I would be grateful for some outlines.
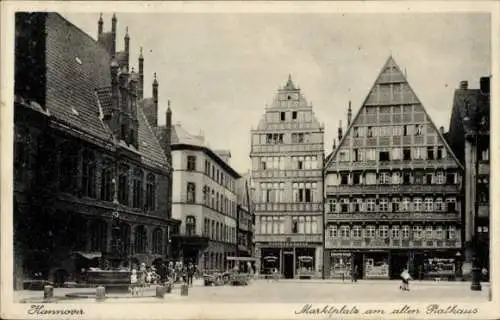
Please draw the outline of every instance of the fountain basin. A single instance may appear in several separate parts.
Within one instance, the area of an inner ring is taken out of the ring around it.
[[[87,273],[87,280],[90,286],[101,286],[105,287],[106,293],[127,293],[130,285],[130,279],[131,271],[127,270],[88,270]]]

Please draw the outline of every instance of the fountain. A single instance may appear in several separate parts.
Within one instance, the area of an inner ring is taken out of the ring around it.
[[[102,267],[98,269],[90,270],[87,272],[89,284],[96,286],[104,286],[107,293],[125,293],[129,291],[130,280],[131,269],[122,267],[127,258],[127,254],[125,248],[122,244],[119,214],[116,210],[112,217],[112,239],[111,252],[103,252],[103,260]]]

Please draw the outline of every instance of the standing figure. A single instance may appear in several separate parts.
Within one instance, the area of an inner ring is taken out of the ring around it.
[[[129,292],[130,292],[132,296],[137,295],[138,295],[138,292],[137,281],[138,283],[137,272],[135,268],[131,270],[132,271],[130,279],[130,283]]]
[[[405,268],[400,275],[402,280],[402,284],[400,286],[400,290],[407,291],[409,291],[409,281],[412,279],[410,274],[409,273],[407,268]]]
[[[354,265],[354,267],[351,272],[351,282],[357,283],[355,282],[357,282],[358,272],[358,266],[356,265]]]

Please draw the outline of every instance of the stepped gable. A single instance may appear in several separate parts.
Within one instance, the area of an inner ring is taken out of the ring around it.
[[[111,79],[110,68],[111,58],[106,48],[57,13],[48,13],[46,20],[46,51],[47,83],[46,107],[57,121],[70,126],[74,130],[81,131],[108,143],[113,143],[112,133],[109,127],[102,119],[103,115],[109,114],[112,106],[111,99]],[[146,164],[164,168],[167,164],[167,160],[157,139],[141,108],[137,108],[137,114],[139,125],[138,132],[139,152]]]
[[[356,114],[336,148],[327,159],[325,166],[326,169],[330,168],[333,164],[337,157],[338,152],[342,149],[351,149],[352,145],[347,145],[346,141],[350,142],[348,138],[354,126],[363,125],[362,114],[365,115],[365,111],[371,107],[388,106],[413,105],[414,107],[412,114],[424,114],[420,118],[419,124],[423,124],[425,133],[427,129],[426,125],[431,127],[436,134],[438,140],[432,145],[443,145],[459,167],[463,168],[462,166],[450,147],[443,135],[433,122],[415,93],[409,84],[404,74],[391,55],[385,63],[365,99],[361,107]],[[404,121],[404,119],[396,125],[414,124],[414,121]],[[387,84],[399,84],[398,89],[392,90]],[[391,125],[389,121],[381,123],[379,118],[377,124]],[[425,146],[427,141],[423,141],[423,143],[417,144],[411,144],[417,146],[421,145]],[[381,146],[375,145],[370,146],[376,148]],[[400,144],[401,147],[409,144]]]
[[[296,110],[300,110],[302,111],[307,110],[311,111],[311,120],[313,128],[321,127],[320,123],[317,119],[312,108],[312,104],[308,102],[304,95],[302,93],[300,88],[295,85],[292,79],[291,75],[289,75],[286,84],[282,87],[278,89],[273,98],[273,103],[269,106],[266,105],[266,110],[281,111]],[[261,118],[257,127],[258,130],[263,130],[267,129],[268,120],[265,113]],[[276,109],[282,109],[280,110],[274,110]]]

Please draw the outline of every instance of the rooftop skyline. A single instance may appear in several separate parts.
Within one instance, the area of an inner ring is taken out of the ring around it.
[[[137,70],[137,59],[142,45],[145,62],[145,80],[144,97],[150,97],[154,71],[159,83],[159,125],[164,124],[167,99],[172,101],[173,123],[181,122],[188,132],[195,135],[202,131],[211,148],[231,151],[231,166],[239,172],[246,172],[250,167],[250,129],[257,126],[267,104],[271,104],[276,91],[285,85],[290,74],[295,84],[313,105],[313,111],[325,127],[325,147],[327,155],[331,150],[340,119],[346,129],[348,102],[352,101],[353,114],[357,113],[389,55],[393,56],[397,64],[406,71],[407,79],[435,124],[448,130],[453,94],[461,80],[467,80],[471,88],[479,87],[479,77],[491,74],[490,19],[488,14],[479,13],[433,14],[319,14],[315,13],[299,14],[257,14],[145,13],[139,14],[117,13],[117,50],[123,50],[123,39],[127,25],[131,48],[130,65]],[[99,13],[63,13],[64,17],[91,36],[96,39]],[[105,32],[111,29],[111,13],[103,14]]]

